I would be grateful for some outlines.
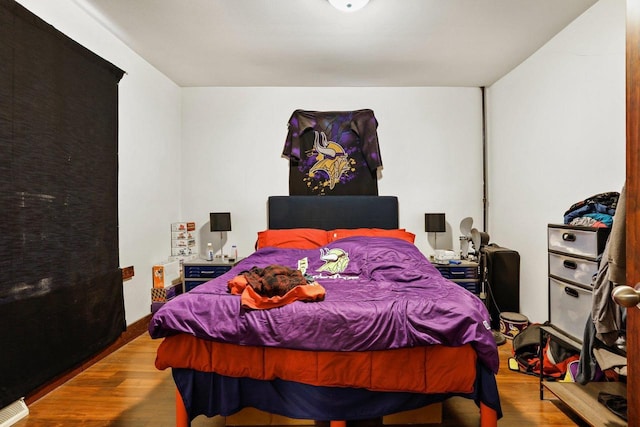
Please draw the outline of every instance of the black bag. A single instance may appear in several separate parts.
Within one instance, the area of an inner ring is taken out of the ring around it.
[[[540,361],[540,324],[532,324],[514,337],[512,344],[513,346],[513,357],[509,359],[509,369],[536,376],[540,375],[541,365],[543,376],[548,379],[560,379],[566,374],[567,368],[572,361],[579,360],[579,353],[573,349],[568,349],[555,340],[548,334],[543,332],[542,342],[545,344],[542,353],[542,364]]]
[[[519,252],[492,244],[481,248],[481,271],[487,296],[486,304],[490,314],[492,329],[499,330],[500,312],[520,312],[519,294],[520,262]]]

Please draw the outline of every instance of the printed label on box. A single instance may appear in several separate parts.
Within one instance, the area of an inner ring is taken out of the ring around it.
[[[181,248],[171,248],[171,256],[186,256],[191,255],[197,252],[194,247],[183,247]]]
[[[195,231],[195,222],[176,222],[171,224],[171,230],[174,231]]]
[[[195,239],[172,239],[172,243],[171,243],[173,248],[195,247],[196,245]]]
[[[192,231],[172,231],[172,239],[195,239],[195,233]]]

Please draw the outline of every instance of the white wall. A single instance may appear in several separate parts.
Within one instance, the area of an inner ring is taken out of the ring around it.
[[[482,229],[481,120],[480,89],[472,88],[179,88],[99,25],[72,0],[19,0],[20,3],[67,35],[127,72],[120,83],[119,178],[120,266],[135,265],[136,276],[124,284],[126,317],[129,324],[149,313],[152,264],[169,256],[169,222],[192,219],[205,228],[211,211],[231,211],[233,227],[226,245],[237,244],[241,255],[251,252],[258,231],[266,227],[266,200],[269,195],[287,195],[287,161],[281,157],[289,115],[294,109],[339,110],[370,108],[376,112],[384,170],[379,185],[380,194],[400,197],[400,225],[417,234],[416,244],[427,254],[432,253],[433,236],[424,233],[424,212],[446,212],[448,233],[438,236],[438,248],[458,248],[459,221],[470,215],[476,228]],[[521,311],[535,321],[546,321],[547,292],[546,224],[562,222],[562,213],[574,202],[602,191],[619,190],[624,182],[624,13],[624,0],[601,0],[529,59],[488,89],[489,197],[489,231],[493,242],[518,250],[521,255]]]
[[[446,212],[449,233],[438,235],[438,248],[459,248],[459,224],[463,217],[473,217],[475,227],[482,228],[482,128],[481,93],[479,88],[184,88],[182,103],[182,177],[183,187],[181,204],[185,218],[196,221],[198,227],[208,227],[208,212],[231,211],[233,231],[229,232],[225,252],[235,243],[241,256],[252,252],[258,232],[267,228],[266,201],[269,195],[288,195],[288,161],[280,156],[287,133],[287,123],[294,109],[329,111],[371,108],[379,122],[378,132],[382,159],[384,167],[379,185],[380,195],[398,195],[400,206],[400,226],[416,234],[416,244],[426,254],[434,253],[424,230],[424,213],[429,212]],[[211,237],[214,246],[219,243],[218,234]]]
[[[180,155],[180,88],[146,62],[101,26],[71,0],[44,1],[38,0],[18,0],[23,6],[71,38],[127,72],[119,83],[119,186],[120,266],[134,265],[136,276],[124,283],[125,307],[127,324],[137,321],[150,312],[151,265],[170,256],[170,223],[180,220]]]
[[[488,184],[489,194],[488,232],[496,243],[519,251],[521,258],[521,312],[534,321],[547,321],[547,275],[546,228],[549,223],[563,223],[563,213],[574,203],[601,192],[621,190],[625,179],[625,0],[601,0],[577,19],[526,61],[488,89]]]

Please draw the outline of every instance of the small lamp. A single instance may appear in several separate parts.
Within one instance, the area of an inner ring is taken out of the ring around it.
[[[445,213],[425,213],[425,232],[434,232],[434,249],[437,249],[437,233],[446,231]]]
[[[220,232],[221,240],[221,257],[224,261],[223,246],[223,232],[232,231],[231,225],[230,212],[224,212],[222,213],[210,213],[210,232]]]

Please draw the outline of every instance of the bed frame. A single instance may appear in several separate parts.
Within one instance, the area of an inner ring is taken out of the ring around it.
[[[396,196],[270,196],[267,201],[268,221],[268,229],[314,228],[327,230],[364,228],[399,229],[398,200]],[[480,427],[496,427],[498,415],[495,410],[480,401]],[[190,427],[189,418],[179,391],[176,388],[176,427]],[[334,420],[330,422],[330,427],[346,427],[346,421],[340,420]]]

